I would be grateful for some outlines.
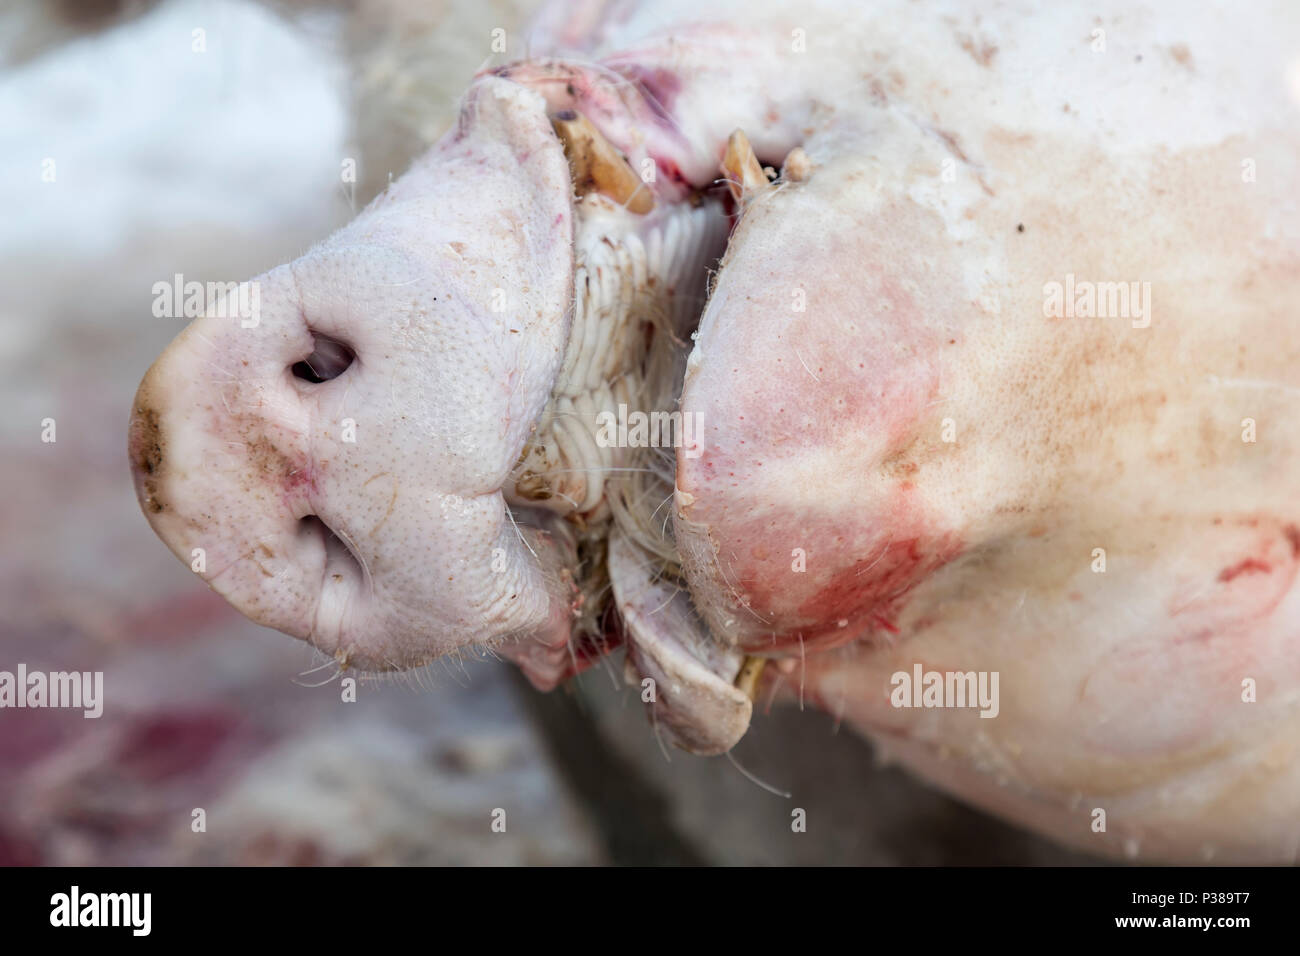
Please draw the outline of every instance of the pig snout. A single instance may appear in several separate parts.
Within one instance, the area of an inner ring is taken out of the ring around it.
[[[489,646],[526,635],[549,645],[567,641],[570,594],[564,578],[567,541],[511,516],[500,490],[548,396],[562,355],[564,315],[571,283],[571,205],[567,165],[538,96],[491,78],[472,89],[462,124],[353,223],[300,259],[252,281],[254,309],[213,306],[180,335],[145,375],[131,416],[130,457],[139,499],[147,518],[172,551],[240,611],[257,621],[309,641],[341,663],[367,669],[404,669],[470,644]]]

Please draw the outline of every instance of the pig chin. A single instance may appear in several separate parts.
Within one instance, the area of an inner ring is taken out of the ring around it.
[[[521,85],[487,76],[470,88],[459,125],[347,227],[298,260],[254,280],[260,299],[256,317],[213,306],[187,328],[147,372],[133,407],[128,448],[138,496],[148,521],[176,555],[247,617],[309,642],[342,666],[365,670],[407,669],[455,651],[487,650],[514,659],[539,687],[549,687],[597,657],[604,641],[605,541],[615,526],[644,529],[664,494],[656,479],[610,480],[624,469],[654,477],[653,462],[671,468],[672,449],[626,449],[598,441],[599,416],[625,406],[642,413],[674,403],[689,332],[703,302],[706,270],[725,245],[728,220],[717,203],[628,201],[589,152],[575,153],[573,120]]]

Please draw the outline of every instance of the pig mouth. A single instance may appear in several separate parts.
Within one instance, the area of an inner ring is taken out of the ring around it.
[[[560,369],[550,395],[504,487],[505,501],[518,516],[542,514],[549,527],[563,527],[581,557],[574,581],[580,593],[578,631],[585,636],[600,635],[609,595],[604,546],[614,529],[630,535],[668,569],[676,569],[676,552],[663,506],[672,498],[680,414],[674,415],[692,334],[704,303],[708,272],[725,248],[730,223],[722,204],[714,199],[660,205],[641,212],[593,189],[575,200],[574,283],[569,336]],[[628,421],[645,425],[640,432],[626,428]]]
[[[678,405],[692,337],[708,295],[708,276],[727,247],[736,195],[720,190],[658,205],[618,152],[581,116],[566,109],[552,118],[571,165],[575,194],[574,287],[570,331],[561,368],[549,398],[503,490],[508,505],[522,520],[536,522],[539,513],[566,538],[577,561],[570,673],[575,673],[620,641],[628,646],[624,677],[629,684],[652,685],[650,715],[658,734],[697,754],[724,752],[747,730],[756,668],[743,654],[717,641],[692,607],[672,529],[676,456],[690,437]],[[537,684],[555,681],[529,673]]]
[[[671,460],[680,438],[669,420],[654,419],[660,430],[630,435],[614,426],[670,414],[677,399],[689,341],[704,300],[707,271],[725,245],[727,220],[716,203],[664,207],[647,216],[634,215],[597,193],[578,201],[571,330],[558,380],[505,488],[507,500],[523,506],[540,507],[584,525],[602,523],[618,505],[610,494],[616,473],[643,458]]]

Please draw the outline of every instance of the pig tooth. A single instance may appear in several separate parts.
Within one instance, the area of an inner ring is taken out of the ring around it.
[[[805,182],[811,174],[811,161],[802,147],[794,147],[787,155],[782,165],[782,179],[789,182]]]
[[[552,125],[563,146],[570,165],[575,192],[581,197],[593,191],[601,193],[636,214],[646,214],[654,208],[654,197],[648,186],[638,177],[620,151],[582,114],[570,109],[554,114]]]
[[[748,697],[752,701],[756,700],[759,678],[767,662],[766,658],[754,656],[746,657],[734,682],[734,686]]]
[[[721,169],[733,197],[739,203],[748,202],[769,186],[769,181],[755,155],[746,134],[740,129],[736,129],[729,138]]]

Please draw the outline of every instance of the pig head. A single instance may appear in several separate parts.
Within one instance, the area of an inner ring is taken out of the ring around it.
[[[873,736],[927,777],[982,806],[1089,849],[1182,858],[1293,859],[1300,850],[1300,708],[1300,512],[1294,499],[1300,444],[1289,425],[1300,384],[1300,340],[1291,311],[1300,294],[1296,206],[1299,22],[1282,4],[1261,19],[1175,18],[1191,44],[1132,38],[1111,47],[1066,15],[947,5],[715,3],[706,16],[686,3],[555,4],[542,19],[539,47],[565,52],[485,72],[468,91],[458,126],[349,226],[301,259],[262,276],[257,321],[215,310],[189,327],[146,375],[131,420],[131,457],[144,513],[175,553],[253,619],[310,641],[345,668],[402,669],[473,647],[515,658],[538,687],[551,687],[619,643],[657,732],[695,753],[723,753],[747,731],[755,700],[810,699]],[[979,710],[899,688],[935,675],[977,675],[1002,689]],[[629,419],[649,411],[697,426],[664,443]],[[1101,3],[1098,24],[1126,23],[1126,4]]]

